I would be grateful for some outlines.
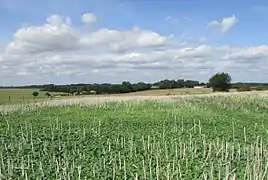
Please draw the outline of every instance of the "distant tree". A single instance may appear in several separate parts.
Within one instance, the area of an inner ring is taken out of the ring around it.
[[[35,90],[32,94],[34,98],[35,99],[39,94],[40,93],[36,91]]]
[[[151,85],[143,82],[138,82],[137,84],[133,84],[133,91],[138,91],[149,90],[151,87]]]
[[[155,85],[159,86],[159,89],[170,89],[172,86],[172,82],[174,85],[174,81],[171,82],[170,80],[166,79],[164,80],[163,80],[159,82],[155,83]]]
[[[185,86],[185,82],[184,79],[178,79],[177,82],[177,87],[179,88],[183,88]]]
[[[178,84],[177,81],[173,80],[171,80],[170,83],[170,88],[178,88]]]
[[[219,91],[228,92],[231,86],[231,80],[232,80],[230,75],[227,73],[221,72],[223,73],[218,73],[212,76],[209,80],[209,86],[212,87],[213,91]]]
[[[186,88],[193,88],[195,86],[199,85],[199,82],[198,81],[190,80],[186,80],[185,83],[184,83]]]
[[[236,91],[240,92],[247,91],[251,91],[251,88],[249,86],[245,86],[245,85],[236,89],[238,90]]]
[[[131,83],[129,82],[124,81],[123,83],[122,81],[121,88],[120,92],[122,93],[126,93],[133,92],[133,88]]]
[[[47,92],[44,94],[48,97],[50,97],[52,95],[48,92]]]

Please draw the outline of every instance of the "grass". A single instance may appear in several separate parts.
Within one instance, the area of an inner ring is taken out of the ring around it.
[[[38,89],[0,89],[0,104],[8,104],[25,103],[33,102],[35,101],[34,98],[32,94],[35,91],[39,92],[39,94],[36,100],[37,101],[43,100],[49,98],[44,94],[47,92],[41,91]],[[50,93],[53,94],[57,94],[55,93]],[[10,96],[10,100],[9,98]]]
[[[155,179],[267,179],[268,157],[268,115],[267,111],[268,103],[267,97],[245,97],[235,96],[233,97],[204,97],[184,99],[164,102],[158,101],[116,102],[93,106],[44,107],[31,111],[14,112],[0,117],[0,176],[9,179]]]

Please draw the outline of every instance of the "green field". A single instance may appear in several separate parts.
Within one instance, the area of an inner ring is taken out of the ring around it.
[[[235,97],[202,97],[163,102],[158,101],[122,102],[107,103],[103,105],[89,106],[45,107],[29,112],[25,111],[16,112],[0,117],[0,176],[10,179],[150,179],[190,179],[267,179],[268,157],[268,97]]]
[[[0,89],[0,105],[3,104],[10,104],[23,103],[27,103],[41,100],[48,99],[48,97],[44,94],[47,92],[41,91],[38,89]],[[39,92],[39,94],[37,98],[35,100],[32,94],[35,91]],[[55,93],[50,93],[53,94],[57,94]]]

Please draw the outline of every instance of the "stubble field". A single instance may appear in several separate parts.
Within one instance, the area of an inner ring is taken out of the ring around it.
[[[7,179],[166,179],[268,179],[268,173],[268,96],[268,92],[252,93],[217,94],[211,95],[154,97],[123,97],[83,98],[52,101],[34,104],[17,106],[1,106],[0,111],[4,112],[0,118],[0,178]]]

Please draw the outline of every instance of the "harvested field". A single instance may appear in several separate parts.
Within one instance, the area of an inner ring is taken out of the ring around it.
[[[38,107],[46,107],[76,105],[94,105],[103,104],[108,102],[121,101],[137,101],[144,100],[171,101],[178,99],[185,99],[201,97],[206,97],[225,96],[230,97],[234,96],[243,97],[264,97],[268,96],[268,91],[259,91],[261,92],[255,91],[257,92],[238,92],[220,93],[200,94],[180,95],[158,96],[125,96],[127,95],[121,96],[90,96],[67,98],[49,100],[33,103],[23,104],[1,105],[0,106],[0,112],[4,113],[16,110],[37,108]]]

